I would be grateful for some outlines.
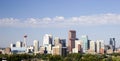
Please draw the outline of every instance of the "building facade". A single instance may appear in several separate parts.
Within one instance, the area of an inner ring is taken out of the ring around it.
[[[75,44],[76,36],[76,31],[74,30],[70,30],[68,33],[68,50],[71,54],[73,48],[75,48]]]
[[[45,34],[43,38],[43,46],[47,45],[48,44],[52,44],[52,38],[53,40],[52,35],[48,34]]]
[[[81,39],[83,44],[82,45],[83,51],[84,53],[88,51],[87,50],[89,49],[89,44],[88,40],[89,42],[88,37],[87,35],[83,35]]]
[[[90,51],[91,53],[95,53],[96,46],[94,41],[90,41]]]
[[[115,47],[116,41],[115,43],[115,38],[110,38],[110,43],[111,47],[113,50],[114,51],[115,51]]]
[[[39,49],[39,41],[38,40],[34,40],[33,43],[34,49],[34,53],[38,53]]]
[[[16,42],[16,47],[23,47],[23,42],[19,41]]]

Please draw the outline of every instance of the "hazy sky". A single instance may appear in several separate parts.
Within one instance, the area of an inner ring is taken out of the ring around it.
[[[23,37],[26,33],[28,36],[27,43],[28,45],[32,45],[33,44],[33,40],[39,40],[40,44],[41,45],[42,45],[42,41],[44,34],[52,34],[54,38],[55,37],[58,37],[67,39],[68,37],[68,32],[71,28],[72,29],[77,31],[77,38],[79,38],[80,39],[82,35],[88,35],[90,40],[104,40],[107,45],[109,43],[109,39],[110,37],[114,37],[116,38],[117,46],[119,46],[120,44],[120,1],[108,0],[0,0],[0,47],[4,47],[9,46],[10,43],[16,43],[16,41],[23,41]]]

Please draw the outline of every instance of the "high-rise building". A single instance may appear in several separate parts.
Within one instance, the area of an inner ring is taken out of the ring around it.
[[[43,45],[45,48],[45,52],[46,50],[47,54],[51,54],[52,48],[53,43],[52,45],[53,41],[52,43],[53,38],[52,35],[48,34],[44,34],[46,35],[43,37]]]
[[[52,55],[61,55],[62,53],[62,47],[60,43],[59,45],[57,45],[51,48],[54,49],[52,51]]]
[[[67,49],[66,44],[66,40],[64,39],[60,39],[59,37],[55,37],[54,44],[54,46],[52,48],[52,54],[55,55],[59,55],[66,56],[67,52],[66,53]]]
[[[66,39],[60,39],[59,37],[55,37],[54,44],[55,46],[59,44],[62,44],[62,47],[66,47]]]
[[[34,46],[32,45],[27,47],[27,51],[25,52],[29,53],[33,53],[34,51]]]
[[[115,45],[116,41],[115,43],[115,38],[110,38],[110,43],[111,47],[113,50],[114,52],[115,50]]]
[[[81,53],[82,51],[81,44],[82,44],[81,40],[75,40],[75,48],[71,49],[74,51],[71,52],[76,53]]]
[[[55,37],[54,44],[55,46],[59,44],[60,44],[60,38],[59,37]]]
[[[16,42],[16,47],[23,47],[23,42],[19,41]]]
[[[66,39],[60,39],[60,43],[62,44],[62,47],[66,47]]]
[[[10,44],[10,48],[16,47],[16,44]]]
[[[59,44],[52,47],[52,55],[57,55],[66,56],[67,54],[67,47],[63,47],[61,43],[59,43]]]
[[[88,51],[87,50],[89,49],[89,43],[88,36],[87,35],[83,35],[81,39],[83,44],[82,45],[83,51],[84,53]]]
[[[96,49],[97,51],[95,52],[100,53],[101,43],[98,39],[96,42]]]
[[[105,50],[105,47],[104,40],[99,40],[101,43],[100,53],[103,54],[104,54]]]
[[[27,41],[26,43],[27,39],[27,35],[24,35],[24,40],[23,47],[27,48]]]
[[[46,35],[43,37],[43,46],[50,44],[52,44],[52,38],[53,40],[52,35],[48,34],[44,34]]]
[[[38,40],[34,40],[33,43],[34,49],[34,53],[38,53],[39,49],[39,41]]]
[[[95,51],[96,45],[95,47],[95,42],[94,41],[90,41],[90,51],[94,53]]]
[[[68,50],[71,54],[73,48],[75,48],[75,44],[76,36],[76,31],[74,30],[70,30],[68,34]]]

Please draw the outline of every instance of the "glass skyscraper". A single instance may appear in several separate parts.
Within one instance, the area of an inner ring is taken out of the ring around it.
[[[88,37],[87,35],[83,35],[81,39],[82,41],[82,46],[84,54],[86,51],[87,53],[87,51],[89,47],[89,43],[88,40],[89,42]]]
[[[110,38],[110,44],[112,47],[113,51],[115,51],[115,45],[116,41],[115,43],[115,38]]]

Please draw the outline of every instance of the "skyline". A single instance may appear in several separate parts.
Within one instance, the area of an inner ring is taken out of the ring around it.
[[[85,0],[86,1],[78,0],[73,1],[71,0],[50,0],[52,1],[47,0],[43,1],[35,0],[28,1],[30,0],[22,0],[18,1],[14,0],[6,0],[8,1],[1,0],[0,3],[0,43],[0,47],[8,46],[11,43],[13,43],[20,40],[21,41],[23,41],[23,37],[26,33],[28,36],[29,44],[31,45],[33,42],[33,40],[39,40],[41,46],[42,44],[44,34],[52,34],[54,38],[55,37],[58,37],[67,39],[68,37],[68,31],[72,29],[75,30],[76,30],[77,33],[76,34],[77,38],[81,38],[82,35],[88,35],[89,39],[94,40],[105,40],[105,43],[109,42],[109,38],[113,37],[116,38],[117,45],[120,45],[119,43],[120,39],[120,10],[119,5],[120,7],[119,1],[108,1],[100,0],[102,1],[93,0],[89,1]]]

